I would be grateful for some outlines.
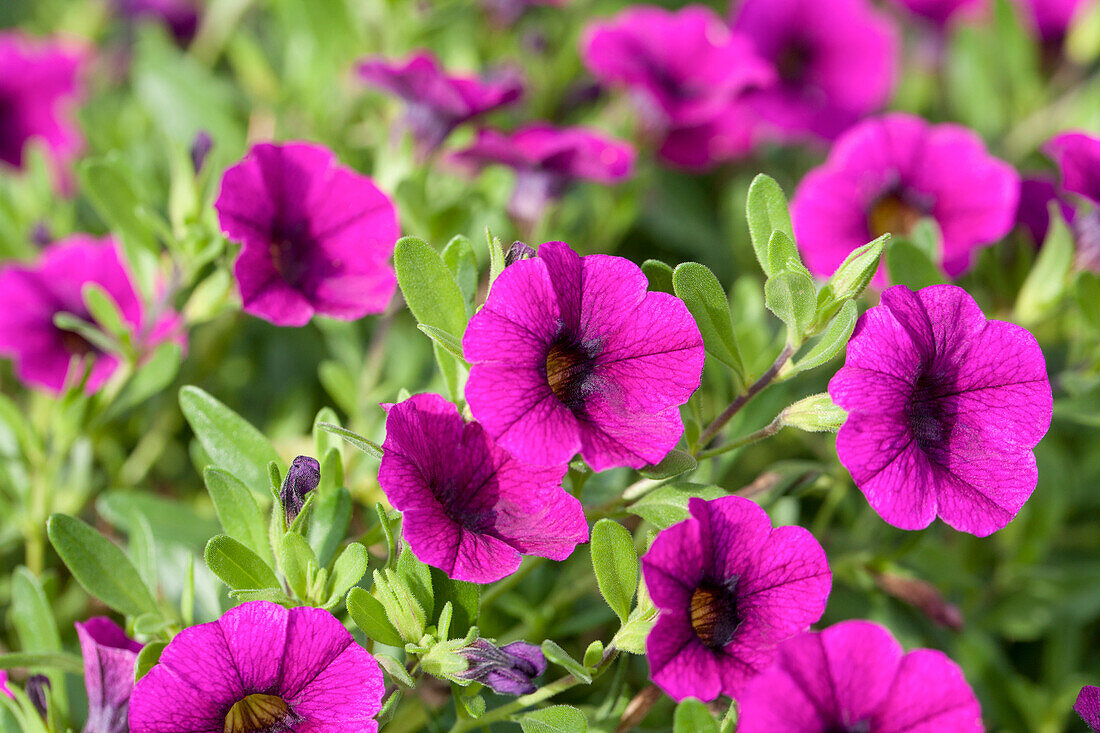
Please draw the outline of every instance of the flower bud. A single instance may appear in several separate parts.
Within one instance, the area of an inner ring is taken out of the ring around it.
[[[418,643],[424,635],[427,621],[425,612],[408,586],[399,575],[388,569],[374,572],[374,594],[383,607],[387,617],[394,628],[407,643]]]
[[[200,130],[196,135],[193,141],[190,151],[191,160],[194,172],[198,174],[202,169],[206,159],[213,146],[213,140],[209,133],[204,130]]]
[[[48,720],[49,696],[51,687],[49,679],[45,675],[37,674],[29,677],[25,686],[25,690],[28,697],[40,715],[44,720]]]
[[[516,241],[505,251],[504,258],[504,263],[505,267],[514,263],[520,260],[530,259],[536,256],[536,251],[531,247],[525,243],[520,241]]]
[[[279,493],[286,519],[287,525],[291,524],[301,511],[306,501],[306,494],[316,488],[320,481],[320,464],[316,459],[306,456],[298,456],[293,461],[283,481]]]
[[[827,393],[819,393],[807,397],[792,404],[782,411],[780,418],[782,425],[792,427],[809,432],[837,432],[843,424],[847,416],[846,412],[835,404]]]
[[[499,694],[522,695],[534,692],[536,687],[533,681],[545,671],[547,664],[540,647],[523,641],[518,641],[499,647],[487,640],[478,638],[456,653],[467,661],[467,670],[456,675],[461,678],[481,683]]]

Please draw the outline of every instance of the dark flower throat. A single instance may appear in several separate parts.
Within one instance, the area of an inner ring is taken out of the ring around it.
[[[303,719],[295,714],[281,697],[273,695],[256,693],[249,695],[234,704],[225,717],[224,733],[292,733]]]
[[[706,647],[713,649],[720,649],[730,642],[741,622],[738,610],[736,591],[736,579],[724,584],[719,584],[703,581],[692,594],[689,606],[691,625],[696,634]]]
[[[545,365],[547,381],[553,393],[563,405],[575,412],[583,408],[587,392],[587,388],[594,366],[594,355],[581,344],[574,340],[559,337],[549,348],[546,355]]]

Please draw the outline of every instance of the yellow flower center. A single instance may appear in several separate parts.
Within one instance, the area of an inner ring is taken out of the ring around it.
[[[300,721],[283,699],[277,696],[257,693],[249,695],[233,705],[225,717],[224,733],[282,733],[294,730],[294,724]]]

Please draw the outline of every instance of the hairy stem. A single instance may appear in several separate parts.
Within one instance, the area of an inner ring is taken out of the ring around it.
[[[742,394],[737,397],[705,430],[700,437],[697,446],[697,451],[705,449],[722,429],[750,400],[774,381],[779,372],[795,351],[794,347],[787,344],[771,367]]]

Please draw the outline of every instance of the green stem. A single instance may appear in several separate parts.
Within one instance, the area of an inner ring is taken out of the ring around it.
[[[704,450],[717,434],[750,400],[774,381],[779,372],[796,350],[792,345],[788,344],[783,349],[776,360],[768,370],[742,394],[737,397],[706,429],[701,435],[695,451]]]
[[[782,430],[784,426],[781,416],[777,416],[773,421],[763,428],[720,447],[704,451],[697,455],[697,459],[702,460],[720,455],[736,449],[759,441],[772,436],[776,434]]]

